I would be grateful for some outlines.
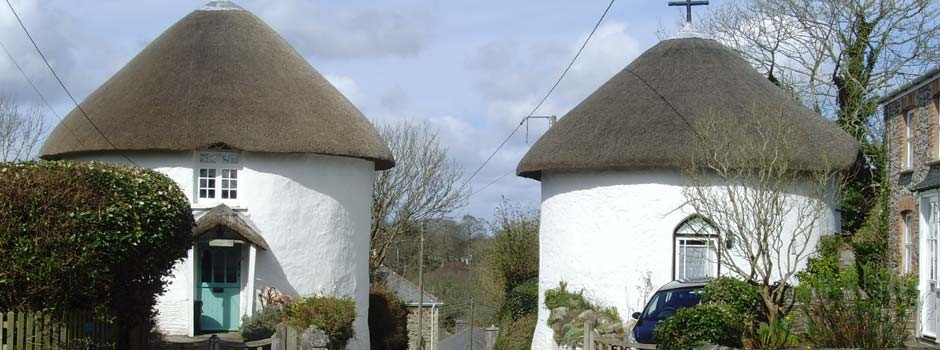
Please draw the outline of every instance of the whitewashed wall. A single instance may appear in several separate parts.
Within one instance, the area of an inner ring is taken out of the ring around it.
[[[586,298],[605,305],[616,307],[622,317],[627,318],[635,311],[641,311],[648,297],[644,292],[644,278],[649,272],[654,290],[672,280],[673,258],[673,230],[692,213],[682,204],[686,201],[681,189],[689,183],[675,169],[593,172],[544,172],[542,178],[542,196],[540,229],[539,304],[538,320],[531,349],[556,349],[552,331],[547,325],[549,311],[543,306],[545,290],[558,287],[560,281],[567,281],[569,290],[576,291],[584,289]],[[824,235],[835,232],[834,212],[829,210],[819,228]],[[815,247],[817,236],[808,243]]]
[[[270,247],[270,251],[258,251],[254,286],[256,290],[268,285],[295,296],[323,295],[352,297],[356,301],[357,317],[354,326],[356,335],[349,345],[350,349],[369,349],[368,312],[368,266],[370,213],[374,162],[354,158],[307,154],[281,154],[242,152],[241,157],[242,168],[239,174],[238,203],[227,203],[247,215],[255,224]],[[191,250],[189,258],[177,265],[167,291],[158,301],[158,321],[161,331],[170,334],[191,334],[193,324],[194,268]],[[214,203],[194,203],[193,152],[130,152],[129,156],[140,166],[155,169],[175,180],[193,203],[194,213],[197,217]],[[114,163],[128,163],[122,157],[111,154],[77,156],[74,160],[95,160]],[[242,290],[241,314],[246,314],[247,297],[257,292]],[[247,271],[246,267],[243,271],[243,289]],[[243,263],[248,260],[246,248]]]

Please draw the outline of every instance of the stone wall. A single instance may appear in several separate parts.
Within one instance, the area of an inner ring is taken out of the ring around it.
[[[437,350],[437,345],[439,336],[438,332],[439,312],[439,308],[426,306],[423,309],[422,321],[423,325],[422,336],[424,339],[425,346],[423,350]],[[416,306],[409,306],[409,313],[407,321],[407,326],[409,341],[409,350],[418,350],[418,320],[419,308]]]

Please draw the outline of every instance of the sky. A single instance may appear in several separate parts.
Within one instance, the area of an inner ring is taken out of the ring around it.
[[[236,0],[239,5],[259,16],[299,51],[324,76],[376,124],[408,121],[427,124],[436,130],[450,154],[467,176],[475,171],[550,88],[577,51],[610,1],[606,0],[529,0],[507,1],[424,0],[342,1],[308,0]],[[208,0],[10,0],[44,53],[79,102],[115,73],[162,32],[190,12],[202,6]],[[562,116],[658,40],[657,31],[671,34],[679,30],[685,10],[666,6],[667,1],[618,0],[566,77],[535,115]],[[547,120],[537,119],[530,122],[527,138],[524,126],[471,182],[472,195],[467,206],[451,214],[457,218],[465,214],[488,218],[503,198],[529,208],[539,207],[540,189],[539,182],[515,176],[514,169],[527,150],[549,126]],[[50,74],[4,3],[0,8],[0,41],[5,44],[53,107],[48,117],[53,125],[74,107]],[[6,56],[0,54],[0,93],[39,107],[40,100]]]

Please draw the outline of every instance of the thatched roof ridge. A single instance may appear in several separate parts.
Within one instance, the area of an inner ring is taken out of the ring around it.
[[[696,122],[712,116],[730,124],[746,124],[749,118],[786,118],[801,148],[795,163],[808,167],[826,166],[841,169],[851,166],[856,161],[859,150],[858,143],[836,125],[807,108],[755,70],[735,52],[713,40],[701,38],[688,37],[665,40],[648,50],[574,108],[534,144],[518,165],[516,174],[539,180],[543,171],[555,170],[673,168],[688,164],[702,155],[701,142],[692,129]],[[748,113],[756,108],[776,113]]]
[[[209,234],[217,228],[223,228],[233,232],[246,241],[251,243],[263,250],[271,249],[262,236],[260,232],[247,217],[224,204],[221,204],[205,212],[196,222],[196,226],[193,231],[193,238],[196,239]]]
[[[394,166],[393,156],[382,138],[360,111],[337,90],[280,36],[256,16],[225,1],[213,1],[205,7],[190,13],[157,38],[117,73],[82,102],[82,109],[115,146],[117,151],[186,150],[203,149],[216,144],[224,144],[238,150],[283,153],[312,153],[352,157],[374,161],[376,169],[383,170]],[[93,152],[110,152],[115,151],[77,109],[70,113],[48,138],[40,153],[43,158],[55,159],[74,154]]]

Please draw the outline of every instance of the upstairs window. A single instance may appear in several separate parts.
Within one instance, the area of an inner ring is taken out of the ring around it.
[[[718,238],[716,229],[706,220],[699,216],[692,216],[684,221],[674,232],[675,240],[675,256],[674,278],[680,280],[699,280],[716,277],[719,271]]]
[[[197,152],[196,183],[196,192],[198,199],[205,200],[221,200],[225,201],[238,199],[238,177],[240,169],[240,157],[238,153],[224,152]]]
[[[904,168],[909,169],[913,168],[913,128],[914,114],[914,110],[911,110],[906,113],[904,118],[905,124],[904,128],[905,146]]]

